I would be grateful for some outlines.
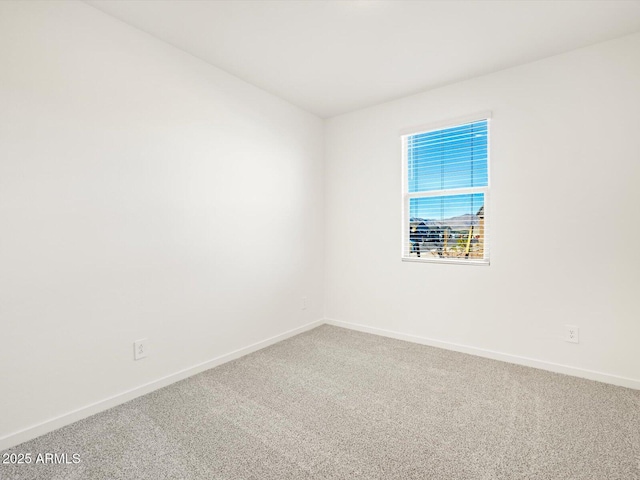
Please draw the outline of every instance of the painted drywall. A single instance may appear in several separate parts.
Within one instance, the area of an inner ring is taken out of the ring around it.
[[[326,125],[326,209],[326,317],[347,326],[414,339],[426,339],[432,343],[513,360],[526,359],[529,364],[567,366],[556,370],[599,372],[622,384],[640,386],[640,363],[638,355],[640,304],[637,300],[640,282],[638,205],[640,201],[640,34],[637,34],[330,119]],[[490,218],[491,263],[489,267],[401,262],[401,130],[433,123],[491,110],[491,181]],[[569,344],[563,340],[565,323],[580,326],[580,344]]]
[[[323,258],[323,125],[322,120],[149,36],[81,2],[0,2],[0,261],[0,437],[6,446],[23,437],[14,433],[297,328],[322,318]],[[133,341],[147,337],[151,351],[147,359],[133,362]],[[302,310],[302,296],[308,296],[309,308]]]

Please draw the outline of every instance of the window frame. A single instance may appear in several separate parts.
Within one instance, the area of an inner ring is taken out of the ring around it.
[[[405,129],[400,132],[402,153],[401,157],[402,173],[402,224],[401,247],[401,261],[406,262],[431,263],[439,263],[463,265],[479,265],[486,266],[490,265],[490,234],[491,212],[490,199],[491,177],[491,135],[492,111],[483,111],[475,114],[442,121]],[[487,120],[487,186],[433,190],[422,192],[409,193],[408,137],[415,135],[455,127],[483,120]],[[452,195],[462,195],[482,192],[484,196],[484,242],[482,259],[457,258],[448,258],[431,256],[425,257],[408,257],[406,247],[410,241],[410,200],[416,198],[440,197]]]

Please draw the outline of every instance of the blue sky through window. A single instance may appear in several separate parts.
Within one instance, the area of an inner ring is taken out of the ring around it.
[[[417,198],[410,199],[410,218],[419,218],[440,221],[464,215],[476,215],[480,209],[484,204],[484,194],[482,193],[450,196],[440,196]]]
[[[449,189],[483,187],[488,185],[488,124],[487,119],[444,129],[408,136],[408,181],[409,193],[426,192]],[[410,203],[410,217],[441,220],[466,214],[476,214],[484,202],[484,194],[453,195],[412,199]]]

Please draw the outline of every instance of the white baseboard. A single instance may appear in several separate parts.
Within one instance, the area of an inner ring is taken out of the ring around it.
[[[433,339],[352,323],[331,319],[325,319],[325,323],[331,325],[377,335],[411,342],[464,353],[506,362],[573,376],[629,388],[640,390],[640,380],[559,364],[480,348]]]
[[[176,382],[261,349],[319,326],[324,323],[353,330],[469,354],[506,362],[588,379],[624,387],[640,390],[640,380],[580,368],[459,344],[412,335],[378,328],[331,319],[315,321],[207,361],[179,371],[140,386],[115,395],[5,436],[0,437],[0,451],[7,449],[90,416],[126,402]]]
[[[124,403],[176,382],[259,350],[323,324],[324,320],[318,320],[245,347],[182,370],[83,407],[13,433],[0,437],[0,451],[7,449],[95,414]]]

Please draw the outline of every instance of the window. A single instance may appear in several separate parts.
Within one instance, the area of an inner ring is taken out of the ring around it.
[[[486,220],[489,191],[489,115],[484,115],[467,121],[436,129],[413,132],[402,137],[403,149],[404,182],[403,193],[403,260],[489,264]]]

